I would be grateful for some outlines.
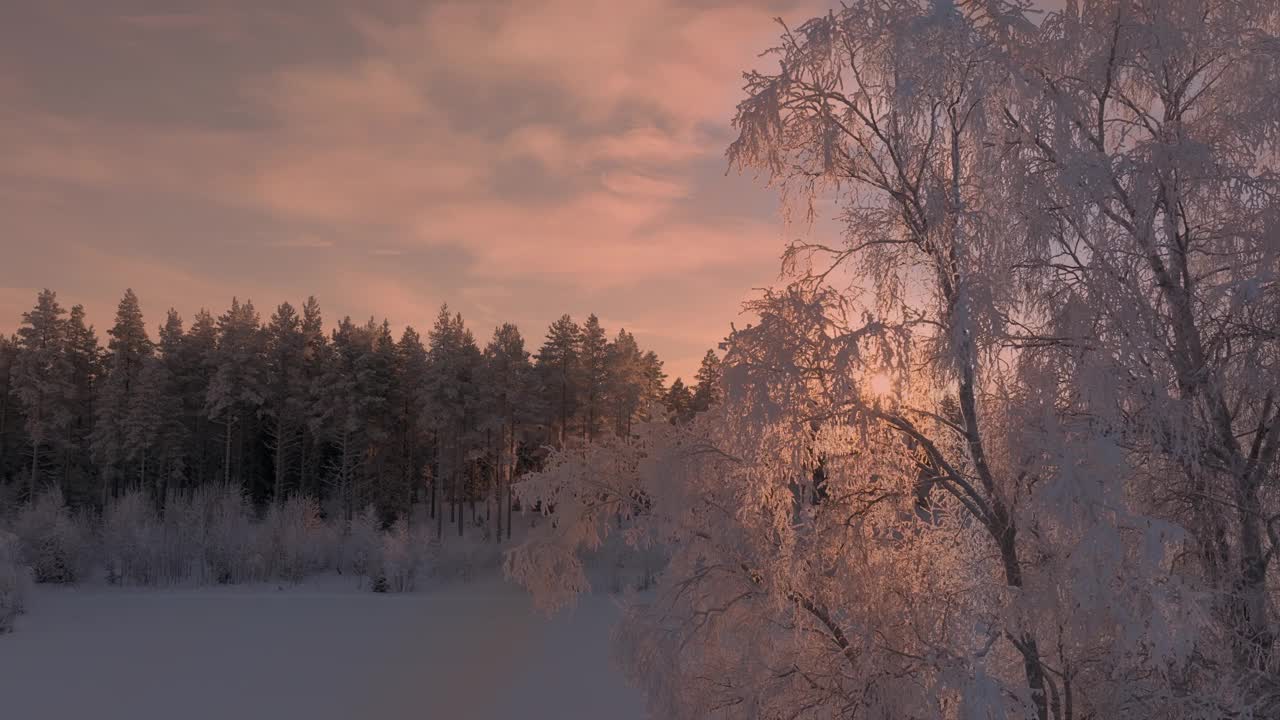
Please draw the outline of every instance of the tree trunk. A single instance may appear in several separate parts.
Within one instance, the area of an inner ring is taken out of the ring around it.
[[[461,503],[462,498],[461,487],[461,473],[459,472],[461,465],[461,442],[455,443],[454,482],[454,504],[456,512],[456,520],[458,537],[462,539],[464,532],[463,509]]]
[[[301,431],[300,446],[300,469],[298,494],[305,497],[307,492],[307,487],[308,439],[305,424]]]
[[[443,508],[438,508],[438,497],[440,493],[440,479],[438,473],[432,477],[431,484],[431,502],[432,516],[437,520],[436,536],[437,542],[442,541],[443,537],[443,527],[444,521]]]
[[[505,453],[506,449],[506,428],[505,422],[501,429],[498,449],[495,457],[496,461],[494,479],[494,502],[496,514],[496,527],[495,540],[500,544],[502,540],[504,527],[503,520],[503,475],[506,463]]]
[[[223,479],[225,487],[230,487],[231,465],[232,433],[232,413],[229,408],[226,413],[224,440],[224,475]]]
[[[285,467],[284,456],[286,446],[284,434],[285,430],[283,419],[277,417],[275,430],[276,438],[276,447],[274,468],[275,472],[273,495],[273,501],[277,504],[281,504],[283,500],[284,476]]]
[[[512,482],[513,475],[518,462],[516,436],[516,428],[513,423],[510,428],[509,445],[509,462],[505,468],[506,476],[507,497],[506,508],[507,517],[506,519],[507,539],[510,540],[512,536],[512,507],[513,503]]]
[[[26,497],[28,501],[33,501],[38,480],[39,454],[39,443],[38,436],[33,436],[32,441],[32,458],[26,493]]]

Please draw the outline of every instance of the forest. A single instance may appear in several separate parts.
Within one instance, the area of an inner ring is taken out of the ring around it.
[[[167,495],[214,485],[239,487],[257,506],[282,502],[291,495],[316,498],[330,514],[347,519],[371,505],[387,525],[417,504],[426,504],[433,519],[447,505],[451,523],[465,503],[474,522],[476,502],[490,503],[486,516],[501,526],[499,507],[509,508],[511,478],[540,465],[549,449],[591,442],[605,434],[626,435],[655,412],[680,419],[707,408],[717,379],[718,357],[709,350],[693,388],[676,379],[668,389],[662,361],[622,329],[611,340],[594,314],[579,326],[568,314],[553,322],[539,351],[531,355],[516,325],[497,326],[483,350],[460,316],[444,306],[424,340],[410,325],[395,339],[387,321],[356,325],[348,317],[326,333],[318,301],[308,297],[300,312],[285,301],[264,322],[251,302],[234,300],[221,316],[200,310],[188,328],[172,309],[152,340],[136,294],[125,291],[103,349],[81,306],[63,309],[53,291],[44,290],[13,337],[0,337],[0,473],[11,507],[56,489],[71,506],[101,509],[123,494],[140,491],[159,507]]]

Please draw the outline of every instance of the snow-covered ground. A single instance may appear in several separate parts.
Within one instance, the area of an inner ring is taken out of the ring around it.
[[[588,719],[625,720],[644,717],[641,693],[627,685],[610,662],[608,632],[619,611],[608,596],[585,597],[576,609],[548,620],[535,612],[521,590],[496,580],[442,586],[406,595],[380,595],[358,590],[342,578],[322,578],[298,587],[230,587],[205,589],[137,590],[106,588],[38,588],[14,634],[0,636],[0,718],[19,720],[168,720],[235,719],[376,720],[401,718],[455,720],[505,718],[561,720]]]

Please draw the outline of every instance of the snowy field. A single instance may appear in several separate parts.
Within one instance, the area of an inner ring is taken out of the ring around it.
[[[406,595],[381,595],[358,590],[343,578],[323,578],[298,587],[269,586],[163,590],[39,587],[13,634],[0,636],[0,717],[9,720],[141,720],[266,719],[347,720],[412,718],[452,720],[512,718],[558,720],[643,718],[643,699],[613,668],[609,654],[609,630],[619,611],[608,596],[585,597],[576,610],[547,619],[532,610],[527,597],[517,588],[494,580],[450,585]]]

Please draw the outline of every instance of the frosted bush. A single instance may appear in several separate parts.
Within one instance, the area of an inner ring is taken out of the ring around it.
[[[241,583],[265,578],[266,560],[262,555],[256,535],[259,529],[254,523],[248,501],[240,491],[234,488],[222,488],[207,495],[203,500],[203,513],[205,520],[204,551],[207,579],[220,584]]]
[[[0,634],[10,631],[15,618],[24,611],[27,586],[30,581],[30,571],[20,562],[17,536],[0,530]]]
[[[333,547],[335,543],[335,534],[321,518],[319,505],[313,498],[291,497],[282,505],[273,505],[267,512],[259,538],[263,545],[260,552],[267,558],[270,576],[296,582],[308,575],[324,570],[333,559]]]
[[[34,503],[23,508],[18,515],[14,529],[18,538],[19,558],[32,569],[36,583],[73,583],[85,574],[87,563],[85,536],[89,534],[83,521],[77,522],[67,509],[61,491],[55,488],[40,496]]]
[[[412,531],[407,520],[403,517],[396,521],[388,533],[383,537],[381,578],[386,592],[408,592],[413,590],[417,571],[424,557],[425,539]]]
[[[379,521],[374,507],[370,506],[355,516],[349,523],[343,545],[342,571],[375,582],[379,577],[381,566],[382,540]]]
[[[102,547],[108,582],[122,584],[151,585],[164,580],[173,580],[161,560],[165,545],[165,536],[145,495],[133,491],[106,507],[103,520]]]
[[[189,493],[170,493],[167,497],[161,520],[161,529],[163,540],[158,556],[160,582],[177,583],[193,578],[207,582],[209,578],[204,575],[206,568],[206,537],[209,517],[206,511],[211,501],[212,492],[204,489]]]

